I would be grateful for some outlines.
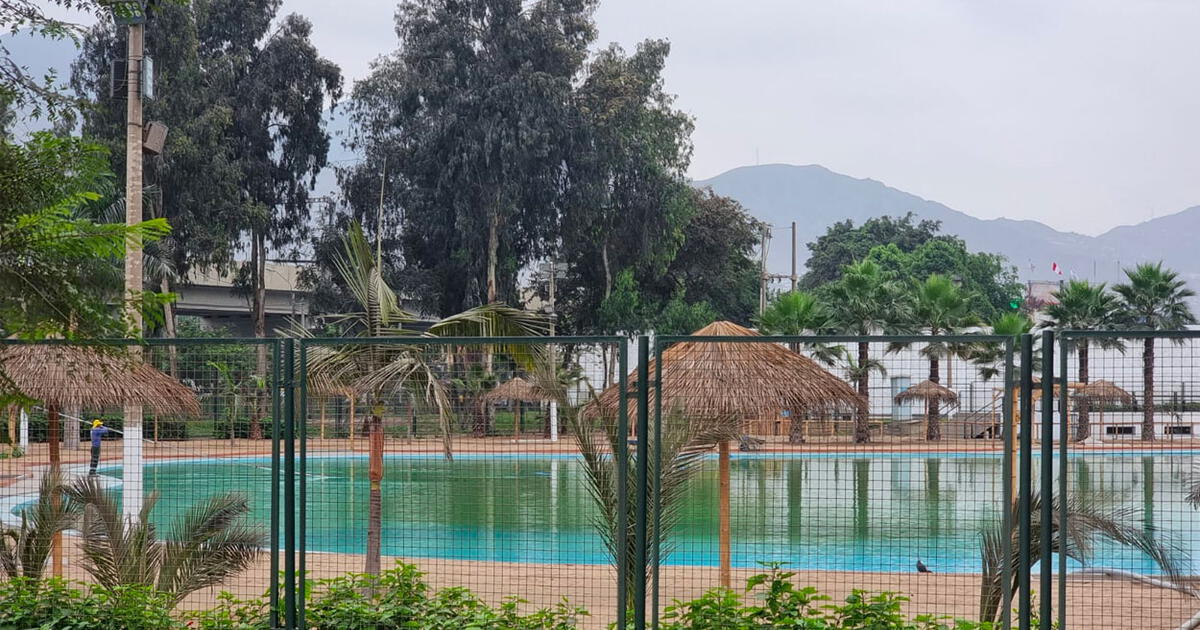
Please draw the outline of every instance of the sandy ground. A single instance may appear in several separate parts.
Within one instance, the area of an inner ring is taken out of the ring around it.
[[[590,565],[547,565],[416,559],[410,561],[426,572],[426,582],[435,587],[464,586],[494,604],[514,595],[528,601],[525,610],[557,605],[566,598],[571,605],[587,609],[592,616],[582,619],[581,627],[603,628],[615,618],[616,594],[614,573],[610,567]],[[1200,600],[1172,591],[1105,578],[1071,578],[1068,582],[1068,627],[1072,630],[1172,630],[1200,610]],[[912,574],[803,571],[792,578],[797,585],[812,586],[840,602],[855,588],[873,593],[894,592],[911,598],[904,608],[909,615],[930,614],[972,619],[977,617],[979,575],[966,574]],[[712,567],[664,567],[661,578],[660,609],[675,601],[692,599],[718,584],[718,571]],[[219,587],[194,593],[181,604],[185,610],[212,607],[220,590],[226,590],[242,597],[257,597],[267,590],[270,558],[264,555],[254,568]],[[362,570],[362,555],[314,553],[309,555],[306,567],[311,578],[325,578]],[[75,551],[67,555],[65,576],[85,579]],[[736,587],[758,571],[742,569],[734,571],[733,582]],[[400,558],[385,558],[385,568]]]
[[[612,620],[616,597],[614,575],[610,567],[589,565],[545,565],[415,559],[414,563],[427,573],[427,581],[435,587],[465,586],[493,603],[513,595],[527,600],[529,608],[555,605],[564,599],[593,613],[584,625],[598,628]],[[1174,629],[1200,609],[1200,599],[1161,589],[1115,579],[1095,577],[1071,577],[1068,582],[1068,625],[1072,630],[1145,629]],[[853,589],[896,592],[911,598],[905,612],[976,618],[979,576],[966,574],[906,574],[805,571],[793,578],[798,585],[811,585],[840,601]],[[761,450],[765,452],[873,452],[1000,451],[1002,444],[988,440],[949,440],[932,444],[919,439],[890,438],[862,447],[841,440],[815,441],[793,447],[780,438],[770,439]],[[270,442],[207,440],[146,445],[146,459],[229,456],[269,455]],[[660,606],[695,597],[719,583],[715,567],[663,567]],[[0,460],[0,497],[36,491],[37,479],[48,458],[45,444],[36,444],[24,458]],[[455,440],[456,453],[570,453],[575,451],[569,439],[554,443],[534,438],[517,442],[511,438],[461,439]],[[219,590],[227,590],[243,597],[259,596],[267,589],[270,558],[264,554],[254,568],[217,588],[196,592],[182,606],[193,609],[211,606]],[[309,553],[306,566],[312,578],[330,577],[362,569],[362,555]],[[308,444],[309,453],[363,451],[366,440],[312,440]],[[391,440],[387,444],[388,452],[442,452],[440,440]],[[1074,448],[1078,450],[1120,451],[1124,448],[1169,450],[1194,447],[1189,440],[1148,445],[1141,443]],[[76,579],[86,579],[73,545],[67,541],[64,576]],[[61,455],[65,464],[86,464],[88,453],[83,449],[69,452],[64,449]],[[121,449],[120,441],[105,442],[105,463],[119,463]],[[734,570],[735,587],[757,571]]]

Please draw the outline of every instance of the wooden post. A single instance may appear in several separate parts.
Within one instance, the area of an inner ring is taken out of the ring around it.
[[[319,399],[320,415],[320,438],[323,442],[326,438],[327,409],[326,411],[327,400],[323,397],[320,397]]]
[[[57,405],[48,403],[47,408],[48,441],[50,466],[51,470],[60,469],[59,430],[59,416]],[[52,544],[52,576],[61,578],[63,574],[62,541],[62,532],[57,532],[53,535]],[[56,509],[61,498],[56,491],[50,498]]]
[[[720,586],[731,589],[732,583],[731,560],[731,539],[730,516],[731,503],[730,458],[730,445],[728,440],[722,440],[719,445],[719,491],[720,495],[719,520]]]
[[[514,427],[514,438],[519,439],[521,431],[521,427],[523,418],[523,406],[520,400],[515,400]]]
[[[348,398],[349,400],[349,419],[348,423],[349,433],[349,448],[352,453],[355,447],[356,418],[355,411],[356,402],[355,397],[352,393]]]

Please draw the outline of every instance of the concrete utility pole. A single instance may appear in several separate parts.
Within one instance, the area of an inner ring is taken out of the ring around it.
[[[142,65],[144,57],[144,41],[145,23],[132,23],[128,27],[127,78],[126,196],[126,224],[131,228],[143,221],[142,191],[143,187],[143,160]],[[141,510],[143,502],[143,463],[142,454],[143,408],[138,405],[126,405],[124,411],[122,514],[131,520],[136,519]],[[143,285],[143,254],[141,238],[131,233],[126,242],[124,278],[126,300],[126,313],[132,336],[141,337],[143,322],[139,306]],[[141,358],[140,348],[132,346],[135,361]]]
[[[795,292],[797,288],[797,283],[798,279],[797,272],[797,225],[794,220],[791,224],[791,274],[790,278],[791,282],[791,291]]]

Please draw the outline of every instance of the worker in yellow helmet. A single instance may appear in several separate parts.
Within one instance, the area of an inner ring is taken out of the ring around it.
[[[95,476],[97,473],[97,467],[100,459],[101,443],[102,437],[110,431],[100,419],[94,419],[90,432],[91,442],[91,457],[89,471],[89,476]]]

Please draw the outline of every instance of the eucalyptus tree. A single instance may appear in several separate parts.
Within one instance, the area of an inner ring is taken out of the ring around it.
[[[571,94],[595,35],[592,0],[466,0],[459,2],[405,0],[395,13],[400,49],[378,60],[367,77],[356,83],[349,108],[354,130],[350,144],[367,158],[362,165],[344,171],[341,179],[358,214],[380,206],[380,172],[386,170],[381,202],[390,215],[402,207],[406,261],[417,269],[430,270],[435,313],[448,314],[476,304],[515,300],[518,270],[545,252],[555,229],[570,137],[577,125]]]
[[[1048,319],[1042,324],[1042,328],[1052,328],[1060,330],[1105,330],[1115,327],[1119,304],[1118,296],[1108,291],[1104,283],[1094,284],[1084,280],[1072,280],[1053,294],[1054,302],[1046,307],[1045,312]],[[1087,337],[1071,339],[1070,349],[1075,352],[1078,364],[1077,381],[1088,384],[1090,377],[1090,363],[1089,358],[1091,342]],[[1081,442],[1090,436],[1089,403],[1085,398],[1078,401],[1078,417],[1074,439]],[[1124,347],[1101,339],[1100,345]]]
[[[840,279],[824,287],[821,294],[831,314],[831,328],[842,334],[866,336],[892,330],[907,319],[908,308],[907,303],[908,297],[893,276],[873,261],[865,260],[844,266]],[[855,419],[855,442],[866,442],[870,440],[869,427],[870,373],[874,370],[882,370],[882,365],[870,356],[870,343],[864,339],[857,342],[857,352],[851,363],[851,374],[862,402]]]
[[[1133,330],[1150,331],[1167,331],[1182,330],[1198,322],[1187,300],[1196,295],[1176,271],[1165,269],[1160,263],[1143,263],[1132,269],[1126,269],[1127,282],[1113,286],[1113,290],[1120,298],[1118,316],[1123,326]],[[1149,441],[1155,440],[1155,336],[1146,336],[1143,341],[1143,415],[1142,440]]]
[[[310,348],[307,365],[308,377],[316,389],[329,391],[349,389],[364,400],[369,410],[369,492],[365,563],[365,573],[378,574],[381,567],[382,548],[384,413],[387,396],[400,392],[437,410],[446,456],[451,457],[451,424],[453,412],[444,355],[423,344],[370,344],[370,338],[412,337],[417,343],[421,338],[481,336],[533,336],[547,333],[547,322],[538,315],[498,304],[483,305],[435,322],[422,331],[414,326],[417,318],[401,308],[399,298],[384,278],[383,253],[378,243],[372,248],[359,224],[353,222],[343,241],[343,254],[336,262],[342,281],[356,301],[350,312],[328,318],[348,336],[364,337],[364,342],[336,346],[320,345]],[[545,361],[534,346],[507,345],[494,348],[530,371]],[[313,337],[313,331],[295,324],[288,332],[299,337]]]

